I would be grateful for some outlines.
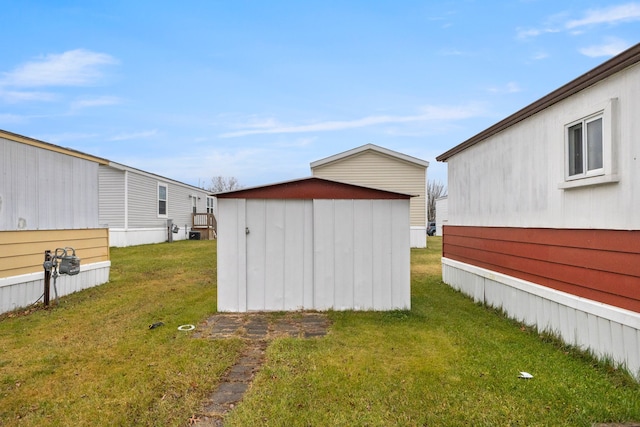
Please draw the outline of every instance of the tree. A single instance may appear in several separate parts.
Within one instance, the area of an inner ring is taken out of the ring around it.
[[[427,216],[429,222],[435,221],[436,211],[436,199],[443,197],[447,195],[447,190],[445,185],[441,181],[437,181],[427,180]]]
[[[214,193],[216,193],[241,189],[242,187],[236,177],[230,177],[216,176],[211,179],[211,183],[208,190]]]

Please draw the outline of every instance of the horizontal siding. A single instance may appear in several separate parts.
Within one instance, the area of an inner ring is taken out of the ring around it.
[[[640,313],[640,231],[549,229],[485,227],[445,226],[443,245],[443,257],[499,272],[571,294],[634,311]]]
[[[158,180],[153,178],[130,172],[128,173],[128,205],[129,209],[128,216],[129,228],[135,228],[166,227],[166,219],[157,217],[157,196]],[[172,200],[172,193],[168,190],[167,203],[170,204]]]
[[[372,151],[366,151],[327,164],[315,167],[312,172],[314,176],[392,191],[415,195],[410,202],[410,217],[412,226],[426,226],[426,168],[380,153]]]
[[[102,225],[107,225],[111,228],[125,228],[125,172],[108,166],[99,166],[99,223]]]
[[[44,254],[45,250],[53,251],[57,248],[66,247],[73,247],[76,251],[76,255],[81,259],[81,263],[95,263],[109,260],[108,229],[104,228],[69,230],[8,231],[0,232],[0,278],[38,272],[43,271]]]
[[[92,228],[98,227],[98,163],[5,139],[0,138],[0,168],[2,175],[0,182],[0,230],[26,230],[49,229]]]

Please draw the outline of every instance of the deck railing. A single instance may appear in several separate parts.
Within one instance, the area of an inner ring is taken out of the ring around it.
[[[192,213],[192,228],[211,228],[216,229],[217,225],[217,222],[214,215],[211,213]]]

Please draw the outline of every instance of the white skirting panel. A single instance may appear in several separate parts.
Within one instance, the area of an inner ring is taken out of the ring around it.
[[[159,227],[157,228],[122,229],[110,228],[109,231],[109,245],[112,247],[123,247],[166,242],[168,234],[166,227]],[[173,241],[188,239],[188,231],[184,227],[180,227],[178,232],[173,234]]]
[[[23,307],[27,307],[35,302],[43,295],[44,289],[44,271],[42,272],[4,278],[0,278],[0,313],[4,313],[10,311]],[[56,285],[58,296],[63,296],[108,282],[111,262],[109,261],[102,262],[85,265],[81,265],[81,269],[80,273],[74,276],[60,275],[56,281]],[[50,296],[53,301],[55,295],[52,277],[50,288]]]
[[[426,231],[426,227],[414,226],[410,226],[410,246],[413,248],[426,248],[427,246]]]
[[[610,359],[625,366],[634,377],[640,381],[640,313],[634,312],[572,295],[499,273],[449,259],[442,258],[443,281],[452,287],[471,297],[476,301],[504,310],[509,316],[526,324],[535,326],[540,330],[548,331],[556,334],[567,343],[592,351],[596,356]]]

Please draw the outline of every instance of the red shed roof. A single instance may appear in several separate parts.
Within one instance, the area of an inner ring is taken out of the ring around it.
[[[219,198],[269,199],[410,199],[412,195],[350,184],[341,182],[314,177],[309,177],[300,179],[256,187],[237,190],[215,194]]]

